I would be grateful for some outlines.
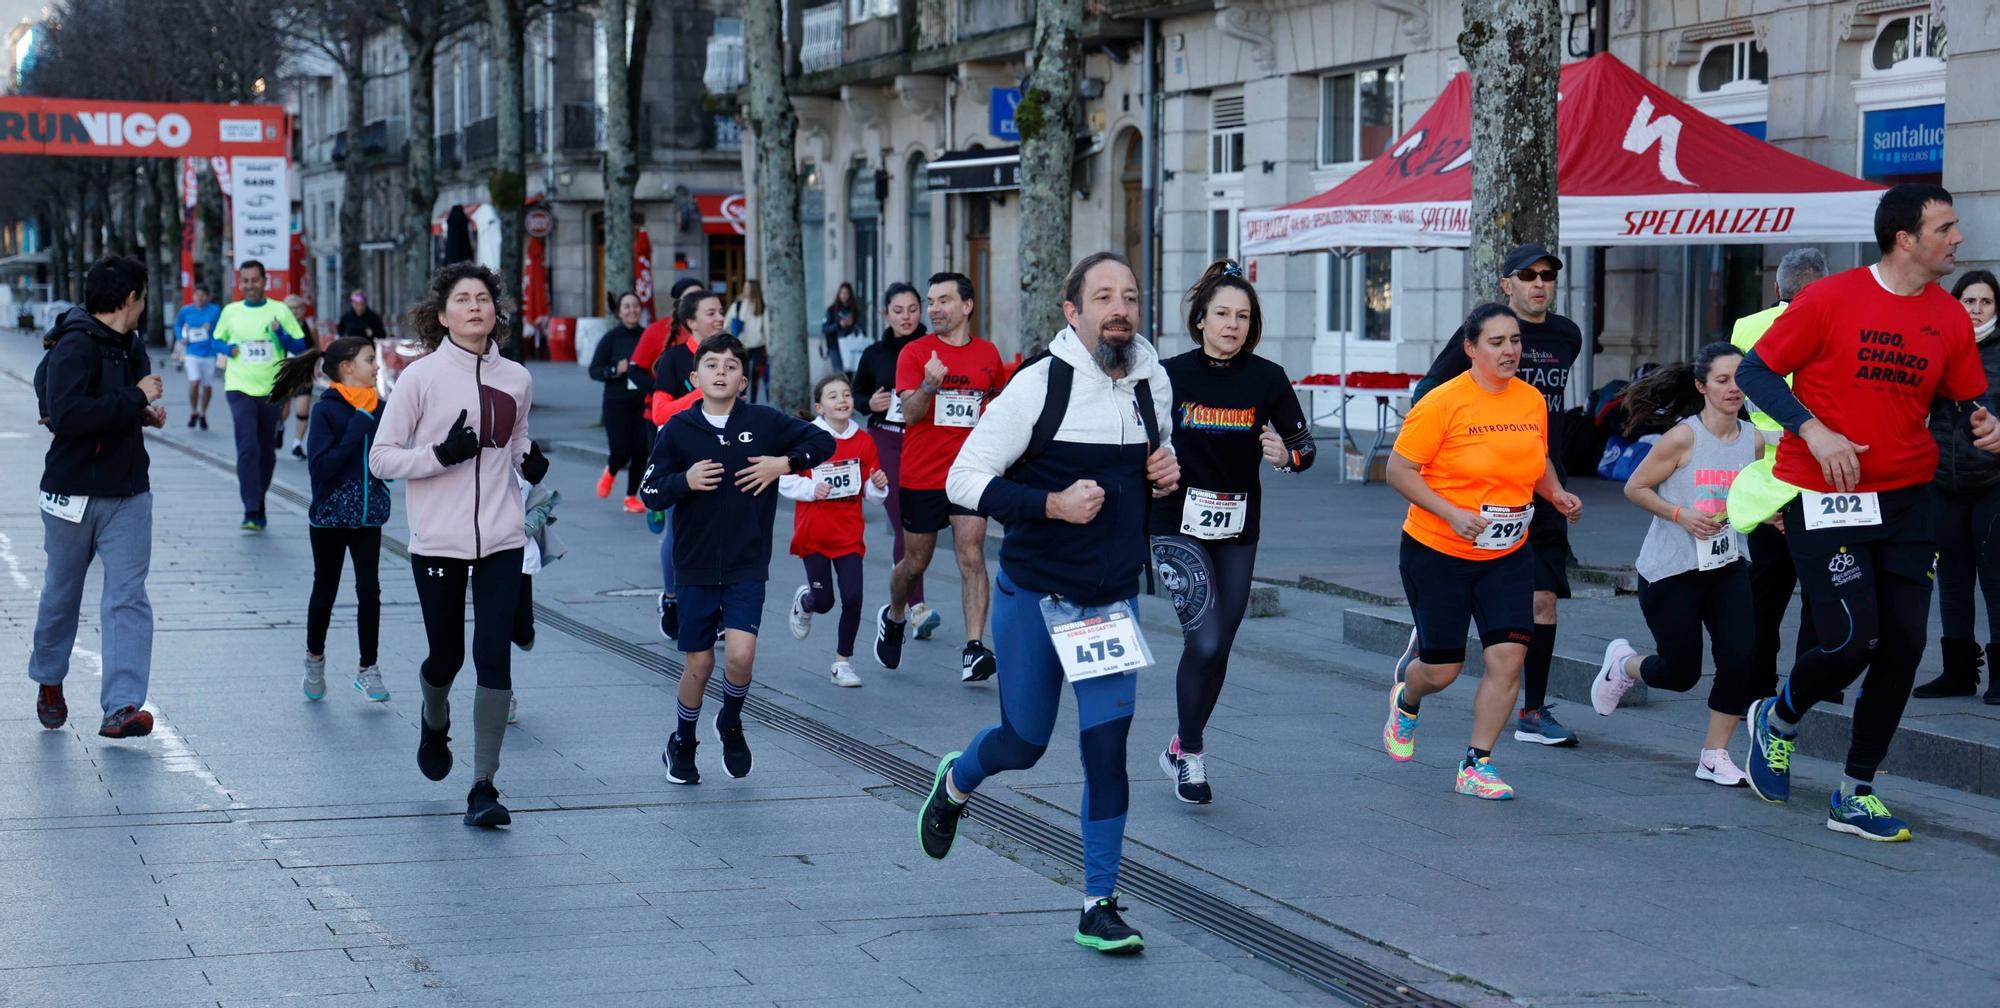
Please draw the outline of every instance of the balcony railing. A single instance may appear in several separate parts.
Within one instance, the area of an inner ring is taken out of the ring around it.
[[[802,13],[802,40],[800,52],[801,66],[805,72],[814,72],[838,67],[842,61],[843,39],[843,12],[841,2],[805,9]]]
[[[588,104],[569,104],[562,107],[559,139],[561,150],[570,151],[601,149],[603,143],[603,119],[601,111],[596,106]]]
[[[747,82],[744,42],[742,36],[721,35],[711,37],[708,42],[703,80],[704,88],[711,94],[729,94],[741,88]]]
[[[962,39],[1034,24],[1034,5],[1032,0],[959,0],[956,36]]]
[[[497,118],[490,118],[466,125],[462,133],[462,139],[464,158],[467,163],[475,162],[496,157],[498,143],[497,128],[498,122]]]
[[[458,133],[449,133],[435,137],[435,167],[442,172],[458,168],[461,165],[459,143],[460,138]]]

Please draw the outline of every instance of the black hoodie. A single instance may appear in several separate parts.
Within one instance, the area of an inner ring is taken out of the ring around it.
[[[137,383],[153,370],[137,334],[116,334],[79,306],[63,313],[49,336],[53,343],[37,369],[34,382],[41,413],[54,437],[46,455],[40,490],[45,493],[126,498],[149,491],[149,460],[142,435],[148,403]]]

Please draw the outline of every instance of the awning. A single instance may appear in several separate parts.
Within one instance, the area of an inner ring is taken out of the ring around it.
[[[934,193],[963,193],[1005,191],[1019,189],[1019,146],[1009,146],[948,152],[925,166],[927,190]],[[1076,158],[1080,159],[1103,149],[1103,134],[1093,133],[1076,138]]]
[[[15,269],[31,269],[36,266],[49,264],[51,260],[50,250],[44,249],[0,258],[0,270]]]
[[[1873,213],[1883,188],[1779,149],[1697,110],[1606,53],[1561,68],[1557,137],[1560,243],[1591,246],[1868,240],[1873,234]],[[1346,181],[1315,196],[1277,209],[1242,213],[1242,253],[1249,255],[1370,247],[1467,247],[1470,241],[1470,83],[1462,72],[1397,143]]]
[[[732,193],[696,193],[693,198],[700,213],[703,233],[709,235],[745,235],[747,220],[747,202],[744,193]]]

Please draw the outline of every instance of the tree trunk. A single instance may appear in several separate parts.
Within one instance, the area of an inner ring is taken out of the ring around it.
[[[492,35],[492,64],[497,75],[498,143],[498,164],[489,181],[489,193],[502,230],[499,278],[511,297],[518,298],[523,284],[523,209],[525,196],[524,105],[523,61],[527,0],[487,0],[488,18]],[[517,359],[525,356],[518,344],[523,330],[519,310],[506,316],[504,338],[508,355]]]
[[[198,250],[199,258],[205,261],[206,282],[213,299],[219,303],[226,303],[231,293],[231,265],[226,258],[224,233],[227,226],[226,215],[223,211],[225,200],[219,181],[208,163],[203,162],[198,170],[198,203],[196,208],[202,228],[202,243]]]
[[[365,206],[362,136],[365,124],[365,92],[366,78],[363,72],[363,52],[366,37],[358,33],[342,42],[350,57],[344,74],[347,148],[342,164],[343,195],[339,215],[340,239],[339,246],[341,289],[338,293],[342,299],[365,284],[361,248]]]
[[[603,157],[605,249],[604,257],[605,289],[606,308],[614,309],[617,298],[633,287],[635,267],[633,209],[638,172],[633,149],[634,119],[630,97],[631,70],[627,54],[626,18],[629,5],[623,0],[603,0],[599,6],[606,39],[606,64],[602,69],[607,84],[606,121],[606,147]]]
[[[438,189],[434,141],[435,121],[436,36],[421,37],[405,32],[404,45],[409,71],[409,142],[405,181],[405,204],[403,234],[408,243],[402,250],[403,300],[419,300],[432,270],[433,253],[430,226]],[[382,291],[382,305],[393,305]]]
[[[786,62],[780,36],[783,13],[781,0],[748,0],[743,13],[748,77],[747,121],[754,135],[757,208],[763,288],[767,311],[766,328],[773,397],[781,410],[796,410],[807,404],[810,352],[806,332],[802,242],[799,218],[799,183],[795,148],[798,120],[786,90]]]
[[[1083,0],[1041,0],[1036,5],[1036,19],[1028,79],[1015,115],[1020,134],[1020,172],[1021,188],[1019,264],[1022,298],[1020,313],[1025,353],[1040,351],[1064,326],[1062,286],[1071,261],[1072,187],[1076,125],[1076,82],[1081,66],[1080,34]]]
[[[164,218],[171,200],[171,189],[164,197],[160,191],[160,179],[166,175],[165,168],[173,163],[151,158],[140,167],[133,192],[136,201],[141,195],[145,197],[140,211],[139,226],[148,277],[148,310],[141,322],[141,330],[149,342],[156,341],[163,329],[166,315],[178,307],[166,293],[171,279],[178,272],[165,252],[168,244]]]
[[[1558,239],[1557,134],[1560,14],[1556,0],[1465,0],[1463,30],[1457,42],[1472,79],[1471,143],[1472,151],[1471,243],[1467,260],[1470,306],[1498,298],[1496,282],[1505,253],[1515,245],[1531,241],[1553,248]]]
[[[163,332],[169,328],[180,304],[180,254],[183,231],[182,205],[176,181],[181,171],[179,159],[155,160],[154,192],[155,196],[155,219],[160,239],[151,268],[156,294],[153,313],[163,324]]]

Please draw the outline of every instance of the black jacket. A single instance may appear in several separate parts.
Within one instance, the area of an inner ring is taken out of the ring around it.
[[[681,584],[712,585],[767,581],[778,492],[775,483],[755,497],[735,485],[736,476],[752,456],[789,456],[793,473],[809,469],[830,457],[837,445],[828,431],[764,406],[737,401],[723,429],[717,429],[704,416],[699,402],[672,416],[655,440],[638,496],[650,510],[672,510],[674,561]],[[690,491],[685,472],[698,461],[719,461],[724,468],[717,487],[705,492]]]
[[[357,528],[383,526],[390,517],[391,498],[387,484],[368,470],[368,453],[376,432],[378,417],[353,407],[337,390],[329,388],[323,392],[310,413],[306,448],[312,493],[308,516],[309,524],[318,527]]]
[[[338,319],[336,330],[339,336],[371,339],[384,339],[388,336],[381,316],[370,307],[357,314],[350,306]]]
[[[901,429],[902,425],[884,420],[883,415],[869,408],[869,402],[876,391],[885,388],[895,391],[896,374],[899,357],[904,348],[925,334],[926,328],[921,325],[908,337],[897,337],[893,331],[885,328],[881,337],[868,346],[854,366],[853,385],[855,411],[868,418],[868,424],[872,427],[886,424],[890,429]]]
[[[2000,483],[2000,456],[1978,449],[1973,444],[1969,426],[1957,404],[1948,400],[1939,400],[1934,403],[1929,416],[1929,427],[1939,450],[1939,460],[1933,484],[1943,490],[1958,493],[1973,493]],[[1987,377],[1989,393],[2000,393],[2000,336],[1992,336],[1977,347]]]
[[[620,325],[607,330],[596,345],[588,370],[591,379],[604,383],[602,399],[606,403],[643,401],[653,388],[653,377],[647,370],[634,365],[629,365],[623,375],[617,374],[617,363],[630,359],[642,336],[642,329]]]
[[[42,414],[53,436],[40,485],[41,492],[83,496],[128,497],[149,491],[149,459],[142,436],[148,402],[136,384],[153,370],[137,334],[116,334],[80,307],[73,307],[59,317],[49,338],[54,342],[35,372],[34,385]]]

